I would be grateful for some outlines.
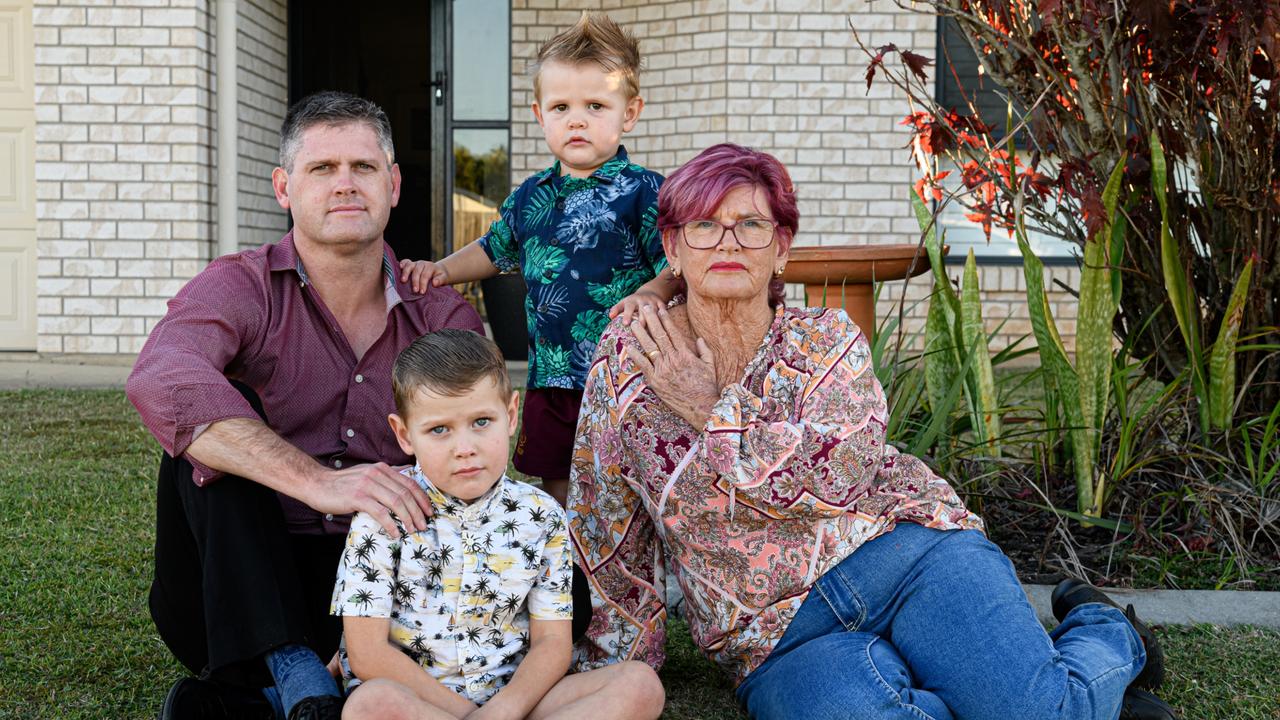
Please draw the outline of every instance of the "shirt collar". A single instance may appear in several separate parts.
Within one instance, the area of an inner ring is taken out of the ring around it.
[[[612,183],[618,174],[629,165],[629,161],[625,146],[619,145],[617,152],[614,157],[607,161],[588,177],[606,183]],[[554,181],[561,176],[561,162],[557,159],[552,166],[538,173],[536,184],[541,185]]]
[[[296,272],[303,287],[311,283],[294,241],[292,229],[270,250],[269,268],[272,272],[292,270]],[[398,265],[393,250],[384,241],[383,246],[382,269],[384,293],[388,312],[406,297],[411,297],[415,295],[410,288],[399,283],[396,269]]]
[[[510,480],[504,473],[485,494],[471,502],[467,503],[438,489],[422,472],[420,465],[415,464],[408,472],[409,476],[415,480],[428,496],[437,514],[459,521],[469,521],[481,514],[494,514],[491,509],[508,495]]]

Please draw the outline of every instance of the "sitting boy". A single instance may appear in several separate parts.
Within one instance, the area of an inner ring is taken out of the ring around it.
[[[332,612],[343,617],[344,639],[339,655],[350,695],[342,718],[590,718],[657,718],[663,707],[662,683],[646,664],[630,661],[566,677],[571,655],[571,557],[563,509],[543,491],[505,477],[510,442],[520,401],[511,387],[502,355],[491,341],[472,332],[448,330],[421,336],[401,353],[393,366],[393,386],[397,412],[388,418],[400,446],[418,462],[405,472],[425,490],[435,510],[426,530],[390,537],[375,519],[361,512],[354,517],[337,577]]]

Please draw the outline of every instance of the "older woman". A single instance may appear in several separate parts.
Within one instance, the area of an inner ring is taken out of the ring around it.
[[[679,582],[693,639],[706,655],[736,676],[738,700],[754,718],[1103,718],[1172,718],[1169,706],[1129,685],[1153,687],[1162,675],[1154,635],[1095,589],[1082,583],[1065,583],[1054,598],[1062,622],[1050,637],[1039,624],[1008,562],[950,486],[916,459],[885,444],[886,400],[873,372],[866,337],[841,310],[783,307],[781,276],[799,222],[794,192],[786,170],[774,157],[727,143],[712,147],[671,175],[659,194],[659,225],[672,271],[687,283],[687,295],[665,308],[648,308],[629,325],[617,320],[607,329],[586,382],[569,497],[572,538],[592,589],[594,616],[578,657],[582,668],[633,658],[658,666],[663,660],[666,581]]]

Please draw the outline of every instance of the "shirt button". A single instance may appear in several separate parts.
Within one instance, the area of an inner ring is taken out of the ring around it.
[[[559,242],[558,238],[553,236],[553,237],[548,240],[549,244],[553,246],[558,246]]]
[[[350,428],[346,430],[346,436],[350,438],[354,437],[355,433],[354,430]]]
[[[336,468],[341,468],[342,466],[342,461],[340,460],[335,459],[333,462],[333,466]]]
[[[357,374],[354,379],[356,383],[362,383],[364,379],[363,375],[361,374]]]
[[[326,513],[323,518],[327,521],[333,521],[334,517],[332,513]]]

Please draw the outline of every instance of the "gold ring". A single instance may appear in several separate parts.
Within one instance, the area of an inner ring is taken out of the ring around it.
[[[657,349],[653,349],[644,353],[645,357],[652,363],[653,358],[659,354],[660,354],[661,350]]]

